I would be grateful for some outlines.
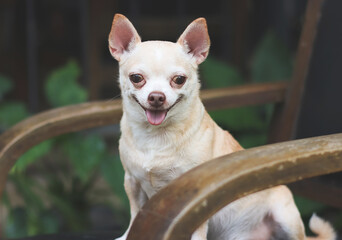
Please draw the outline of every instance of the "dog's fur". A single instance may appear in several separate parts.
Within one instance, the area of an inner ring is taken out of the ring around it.
[[[153,195],[172,180],[194,167],[211,159],[243,149],[236,140],[227,132],[218,127],[205,110],[199,96],[200,85],[197,72],[198,65],[205,60],[208,54],[210,43],[205,18],[200,18],[194,21],[189,25],[176,43],[161,41],[150,41],[142,42],[137,32],[129,20],[121,14],[115,14],[109,38],[109,49],[113,57],[119,62],[120,72],[119,80],[123,99],[123,116],[121,122],[122,135],[120,139],[119,147],[121,160],[125,170],[125,189],[130,201],[131,211],[131,223],[144,203]],[[234,202],[225,207],[199,228],[192,236],[192,240],[206,239],[227,240],[251,240],[288,239],[299,240],[310,239],[305,236],[303,224],[290,192],[286,186],[279,186],[247,196]],[[335,233],[330,225],[314,215],[310,226],[314,232],[318,234],[317,239],[335,239]],[[126,239],[127,231],[120,239]]]

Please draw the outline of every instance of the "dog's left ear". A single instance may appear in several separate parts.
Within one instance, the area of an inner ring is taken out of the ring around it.
[[[187,53],[192,55],[196,60],[196,63],[199,64],[203,62],[206,58],[209,52],[210,42],[206,21],[204,18],[199,18],[195,20],[185,29],[185,30],[180,37],[177,42],[179,44],[184,48]]]

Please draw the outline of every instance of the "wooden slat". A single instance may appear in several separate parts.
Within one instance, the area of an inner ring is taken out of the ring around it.
[[[270,83],[251,84],[240,86],[219,89],[211,90],[203,90],[201,93],[201,98],[208,111],[215,110],[233,108],[245,106],[256,105],[270,103],[276,103],[284,101],[288,85],[288,82],[274,82]]]
[[[305,20],[298,47],[297,53],[292,80],[290,81],[289,90],[286,97],[285,103],[278,106],[274,118],[271,129],[270,142],[279,142],[289,140],[294,138],[297,122],[303,96],[305,84],[309,69],[310,62],[318,25],[321,15],[321,11],[324,0],[310,0],[306,9]]]
[[[204,222],[220,209],[235,200],[250,194],[270,187],[293,182],[302,179],[318,175],[342,171],[342,133],[328,136],[285,142],[241,151],[215,159],[191,170],[172,182],[151,198],[137,215],[127,239],[132,240],[138,239],[143,240],[169,240],[174,239],[181,240],[190,239],[192,233]]]

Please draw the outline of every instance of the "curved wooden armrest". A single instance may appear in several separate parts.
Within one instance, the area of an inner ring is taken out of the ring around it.
[[[118,123],[120,121],[122,114],[121,100],[114,100],[116,101],[97,102],[87,103],[58,108],[35,115],[19,123],[5,132],[0,137],[0,198],[6,181],[8,172],[18,158],[29,149],[35,145],[45,140],[65,133],[74,132],[94,127]]]
[[[174,239],[181,240],[190,239],[193,232],[216,212],[226,205],[237,199],[258,191],[274,186],[289,183],[306,178],[335,172],[342,171],[342,134],[333,135],[286,142],[241,151],[212,160],[188,172],[171,183],[151,198],[137,215],[128,236],[129,240],[139,239],[144,240],[170,240]]]
[[[90,128],[119,123],[122,113],[121,100],[108,101],[87,103],[64,107],[44,112],[31,117],[21,122],[5,132],[0,137],[0,198],[4,187],[8,172],[18,158],[29,149],[35,145],[45,140],[65,133],[78,131]],[[201,92],[202,99],[207,108],[211,110],[236,107],[247,105],[263,104],[267,103],[284,101],[284,99],[288,84],[285,82],[270,83],[252,84],[221,89],[205,90]]]

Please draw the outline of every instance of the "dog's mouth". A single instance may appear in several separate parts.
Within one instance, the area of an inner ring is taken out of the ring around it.
[[[184,96],[185,95],[180,95],[175,102],[175,103],[168,108],[167,109],[159,108],[147,108],[142,105],[139,101],[135,95],[132,95],[133,99],[142,107],[145,112],[148,122],[152,125],[159,125],[163,123],[167,115],[167,114],[175,105],[181,101]]]
[[[160,125],[165,120],[168,110],[154,110],[146,109],[145,112],[148,122],[153,125]]]

